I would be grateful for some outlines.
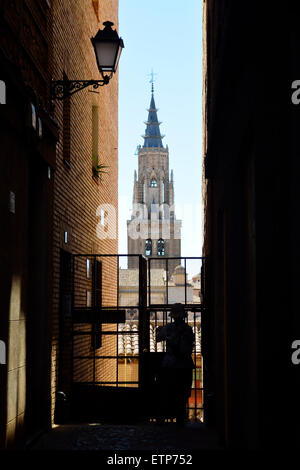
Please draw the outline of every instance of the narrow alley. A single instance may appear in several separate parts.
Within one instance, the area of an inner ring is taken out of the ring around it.
[[[71,451],[75,456],[87,452],[179,452],[255,450],[299,449],[300,437],[300,220],[299,216],[300,194],[300,13],[290,2],[205,0],[0,0],[0,280],[0,455],[15,453],[45,454],[40,465],[45,465],[47,451]]]

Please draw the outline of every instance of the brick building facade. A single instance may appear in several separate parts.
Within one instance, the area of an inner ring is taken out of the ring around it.
[[[61,137],[57,147],[57,166],[55,176],[54,214],[53,275],[53,325],[52,348],[52,405],[57,388],[69,394],[71,377],[65,371],[71,371],[71,346],[72,342],[70,317],[62,312],[65,296],[70,295],[70,286],[66,285],[62,286],[60,272],[63,258],[68,265],[68,253],[118,253],[117,226],[115,238],[99,239],[97,235],[97,225],[101,223],[99,205],[111,204],[115,209],[115,216],[117,221],[118,189],[118,76],[114,76],[109,85],[101,88],[96,92],[86,89],[64,101],[55,103],[54,117],[62,130]],[[52,79],[74,78],[89,79],[99,75],[90,37],[94,36],[105,20],[110,19],[118,30],[118,1],[98,1],[99,8],[94,8],[97,2],[58,2],[53,14],[53,52],[51,57]],[[102,269],[103,305],[113,305],[117,292],[112,287],[117,274],[116,266],[112,262],[106,261]],[[81,342],[76,344],[75,353],[85,355],[90,353],[91,336],[81,337]],[[97,178],[93,171],[95,157],[98,163],[107,166],[106,173]],[[85,379],[89,378],[86,365],[83,361],[80,368],[75,374],[85,374]],[[72,47],[74,37],[81,37],[80,47]],[[64,361],[58,367],[59,348]],[[73,22],[66,22],[66,18],[74,18]],[[63,345],[60,344],[60,335],[63,339]]]
[[[6,104],[0,106],[1,157],[1,182],[0,186],[1,216],[1,260],[0,265],[2,312],[0,322],[0,335],[6,346],[6,364],[0,365],[0,446],[12,446],[24,439],[24,427],[27,431],[27,436],[32,435],[49,420],[50,386],[50,361],[51,275],[53,198],[55,161],[56,157],[55,150],[59,130],[50,113],[49,104],[49,85],[51,77],[49,69],[49,53],[51,41],[51,4],[46,1],[5,1],[0,3],[0,63],[1,77],[6,87]]]
[[[292,344],[300,335],[299,308],[299,181],[299,107],[292,103],[292,82],[300,77],[299,57],[300,41],[298,18],[300,9],[274,4],[272,9],[258,1],[244,2],[205,0],[203,4],[204,60],[203,66],[204,100],[204,150],[204,254],[207,258],[207,275],[205,281],[205,292],[208,315],[204,316],[202,325],[206,396],[206,423],[217,428],[225,446],[235,448],[281,449],[286,447],[299,448],[299,392],[300,388],[299,367],[291,362]]]
[[[0,78],[6,85],[6,105],[0,107],[1,143],[4,158],[1,159],[1,215],[3,227],[0,270],[3,299],[3,313],[0,320],[0,341],[6,345],[7,363],[0,365],[0,447],[9,447],[26,442],[53,422],[56,390],[62,389],[68,392],[71,378],[67,368],[70,363],[70,338],[68,305],[70,265],[70,253],[116,253],[118,248],[117,238],[101,239],[97,236],[101,204],[111,204],[115,210],[115,218],[117,222],[118,175],[118,78],[116,73],[109,85],[96,90],[86,89],[63,101],[50,102],[50,79],[97,79],[99,75],[91,40],[106,19],[112,21],[118,30],[118,0],[18,0],[14,2],[3,0],[0,4]],[[108,261],[102,268],[103,292],[103,304],[115,301],[116,293],[109,282],[116,276],[116,267]],[[93,168],[98,164],[107,165],[106,173],[99,178]]]

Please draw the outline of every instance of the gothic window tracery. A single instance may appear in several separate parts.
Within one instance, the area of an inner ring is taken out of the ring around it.
[[[161,239],[159,239],[157,245],[157,252],[158,256],[164,256],[165,254],[165,240]]]
[[[147,256],[151,256],[152,254],[152,241],[151,239],[147,239],[145,243],[145,255]]]

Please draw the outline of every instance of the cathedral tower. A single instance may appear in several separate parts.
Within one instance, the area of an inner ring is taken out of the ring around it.
[[[181,257],[181,221],[176,219],[174,201],[174,189],[173,170],[169,173],[169,153],[168,146],[164,147],[162,141],[163,137],[160,132],[160,123],[157,116],[157,109],[155,105],[153,83],[152,88],[150,107],[148,111],[148,119],[145,123],[146,127],[144,138],[144,145],[138,147],[138,175],[134,171],[133,206],[131,220],[127,220],[128,244],[128,254],[143,254],[147,257],[161,258],[161,262],[156,260],[154,268],[166,268],[165,257]],[[180,260],[169,260],[168,265],[169,276],[173,273],[176,266],[180,264]],[[128,268],[137,268],[137,260],[129,257]]]

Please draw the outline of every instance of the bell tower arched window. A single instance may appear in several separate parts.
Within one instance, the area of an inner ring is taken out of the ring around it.
[[[164,256],[165,254],[165,240],[161,239],[159,239],[157,245],[157,255],[160,256]]]
[[[151,256],[152,254],[152,241],[151,239],[147,239],[145,243],[145,255],[147,256]]]
[[[152,178],[150,182],[150,187],[155,187],[156,189],[157,185],[157,180],[154,178]]]

